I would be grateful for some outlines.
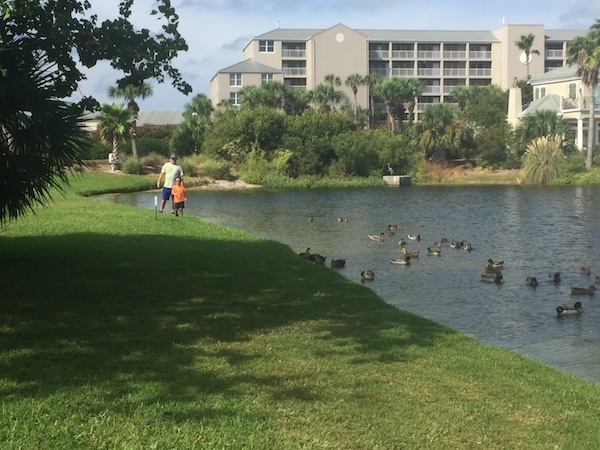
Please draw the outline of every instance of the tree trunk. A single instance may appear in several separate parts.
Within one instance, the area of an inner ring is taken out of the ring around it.
[[[594,150],[596,132],[595,127],[595,102],[594,95],[595,85],[592,90],[592,93],[590,101],[589,121],[588,126],[588,136],[587,151],[586,162],[585,164],[587,169],[590,169],[592,166],[593,148]]]
[[[131,124],[130,133],[132,150],[132,154],[133,158],[138,159],[137,150],[137,127],[135,119]]]

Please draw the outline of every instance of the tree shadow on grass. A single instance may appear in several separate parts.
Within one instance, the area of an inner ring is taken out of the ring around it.
[[[139,390],[141,384],[152,384],[153,390],[136,393],[145,403],[171,401],[195,403],[202,395],[220,393],[228,398],[243,395],[244,386],[259,386],[269,391],[274,399],[297,398],[311,402],[320,396],[304,385],[303,374],[277,370],[253,371],[247,367],[266,357],[266,349],[249,344],[287,327],[290,334],[287,345],[297,345],[310,356],[310,364],[340,356],[350,364],[367,364],[371,362],[409,362],[413,357],[405,348],[432,345],[438,336],[454,332],[386,304],[371,291],[324,267],[315,266],[301,259],[282,244],[270,241],[226,241],[160,236],[119,237],[84,233],[57,237],[25,237],[0,241],[4,251],[0,269],[4,280],[0,316],[0,360],[5,381],[0,393],[6,399],[50,395],[63,389],[100,386],[109,403]],[[294,342],[294,328],[310,329],[317,344]],[[201,414],[227,414],[216,408]]]

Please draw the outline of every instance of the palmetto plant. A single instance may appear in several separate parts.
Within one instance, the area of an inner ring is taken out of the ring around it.
[[[523,169],[525,177],[528,183],[537,184],[550,184],[559,175],[559,159],[562,155],[561,138],[557,136],[548,137],[544,136],[536,139],[529,144],[523,158]]]
[[[28,210],[34,210],[35,205],[44,205],[50,197],[50,188],[60,188],[69,181],[65,168],[83,164],[81,157],[83,148],[89,144],[80,116],[80,110],[75,106],[56,99],[53,88],[60,74],[44,53],[27,51],[26,44],[19,38],[15,38],[0,51],[0,67],[2,71],[0,78],[0,224],[7,219],[16,218],[24,214]]]
[[[99,115],[99,129],[100,135],[103,141],[112,144],[112,160],[117,170],[120,166],[119,151],[119,142],[123,136],[127,134],[134,119],[130,111],[124,108],[124,104],[104,104]]]

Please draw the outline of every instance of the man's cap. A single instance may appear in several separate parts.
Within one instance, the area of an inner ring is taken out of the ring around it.
[[[174,159],[173,160],[177,159],[177,155],[173,153],[173,154],[170,155],[170,159]]]

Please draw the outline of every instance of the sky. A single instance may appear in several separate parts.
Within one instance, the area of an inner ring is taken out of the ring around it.
[[[170,0],[180,18],[179,30],[189,46],[189,50],[180,54],[173,63],[193,89],[192,93],[186,96],[173,87],[168,77],[162,85],[150,80],[154,93],[152,97],[138,101],[141,110],[172,109],[183,111],[195,94],[210,94],[210,81],[218,71],[242,61],[244,48],[252,38],[278,28],[310,28],[325,29],[341,23],[354,29],[453,30],[493,30],[506,25],[544,25],[546,29],[587,30],[600,15],[600,0],[333,0]],[[107,90],[121,76],[105,63],[99,63],[93,68],[84,72],[87,77],[73,99],[91,95],[101,103],[111,103],[119,101],[108,97]],[[152,0],[136,0],[130,20],[137,29],[146,28],[154,32],[160,32],[160,22],[149,12],[159,4]],[[91,0],[92,12],[98,14],[99,19],[116,17],[120,0]]]

